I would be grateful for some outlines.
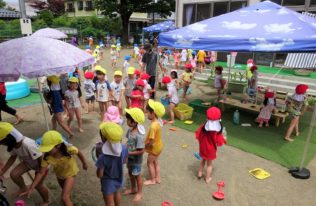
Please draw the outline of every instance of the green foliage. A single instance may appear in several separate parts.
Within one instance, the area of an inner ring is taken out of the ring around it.
[[[54,16],[52,12],[48,10],[44,10],[40,12],[36,18],[37,19],[42,20],[48,25],[46,26],[51,26],[53,22]]]
[[[60,16],[58,17],[53,19],[53,24],[52,22],[53,27],[69,27],[70,25],[70,21],[68,17],[66,16]]]
[[[316,103],[316,97],[311,97],[313,96],[309,97],[308,97],[307,101],[308,101],[309,106],[314,106]]]
[[[0,0],[0,8],[4,8],[6,6],[6,2],[3,1],[5,0]]]

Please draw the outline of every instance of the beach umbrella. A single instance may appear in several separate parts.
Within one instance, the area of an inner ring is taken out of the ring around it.
[[[43,28],[45,29],[40,29],[33,33],[32,36],[35,37],[43,37],[55,39],[63,39],[67,38],[67,35],[64,33],[56,29],[48,28]]]
[[[40,37],[35,37],[32,36],[28,37],[24,37],[15,39],[0,43],[0,81],[17,81],[21,75],[30,78],[37,78],[38,85],[39,87],[39,82],[38,78],[40,77],[72,72],[76,67],[81,68],[92,64],[96,61],[93,56],[78,48],[70,44],[55,39]],[[44,110],[42,95],[40,94],[43,112]],[[44,111],[44,115],[46,122],[47,129],[49,129],[46,116]]]

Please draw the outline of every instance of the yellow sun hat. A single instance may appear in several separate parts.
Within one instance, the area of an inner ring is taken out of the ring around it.
[[[0,122],[0,141],[6,138],[7,135],[11,133],[11,132],[14,128],[12,124],[5,122]]]
[[[150,107],[151,108],[155,111],[154,112],[157,116],[159,118],[163,117],[165,113],[165,107],[159,102],[155,101],[151,99],[149,99],[148,103]]]
[[[116,48],[116,45],[111,45],[111,48]]]
[[[97,44],[96,49],[100,49],[100,46],[98,45]]]
[[[68,82],[75,83],[79,83],[79,82],[78,78],[74,77],[72,77],[68,79]]]
[[[145,117],[144,113],[141,109],[137,108],[132,108],[130,109],[125,109],[125,112],[129,114],[133,119],[133,120],[139,124],[143,124],[145,121]]]
[[[60,82],[60,78],[58,76],[54,75],[47,77],[47,80],[51,81],[53,84],[56,84]]]
[[[48,131],[43,135],[39,149],[39,151],[44,153],[49,152],[56,146],[64,142],[64,141],[61,134],[58,132],[54,130],[49,130],[51,131]]]
[[[118,70],[114,72],[114,76],[123,76],[122,72]]]
[[[95,67],[95,71],[99,71],[103,73],[104,74],[108,73],[106,71],[106,69],[105,69],[99,65],[96,65]]]
[[[127,73],[131,75],[135,74],[135,68],[133,67],[128,67],[128,69]]]
[[[104,122],[102,123],[101,123],[99,128],[100,128],[101,133],[103,137],[107,139],[109,141],[113,143],[118,143],[122,140],[123,130],[121,126],[115,123],[111,122]]]

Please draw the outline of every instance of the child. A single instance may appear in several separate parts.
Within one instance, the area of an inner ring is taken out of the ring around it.
[[[101,54],[100,47],[98,44],[93,52],[93,56],[95,56],[97,61],[100,61],[101,59]]]
[[[216,157],[217,146],[221,146],[226,143],[226,141],[222,134],[223,128],[221,122],[221,110],[216,107],[212,107],[207,110],[206,115],[207,115],[207,119],[206,123],[202,124],[196,132],[196,138],[199,143],[199,153],[202,159],[200,163],[198,177],[200,180],[203,176],[203,170],[206,162],[207,166],[205,181],[207,184],[211,182],[212,166],[212,162]]]
[[[131,93],[131,108],[138,108],[143,109],[144,94],[143,92],[145,85],[143,80],[140,79],[135,82],[136,87],[134,89]]]
[[[177,71],[172,71],[170,74],[172,83],[173,83],[178,91],[179,88],[178,75]]]
[[[126,55],[124,58],[123,69],[124,74],[127,74],[127,70],[130,66],[130,62],[131,56],[130,55]]]
[[[269,121],[271,117],[271,114],[275,111],[276,105],[276,100],[274,97],[274,92],[270,90],[268,90],[265,95],[265,98],[263,102],[263,106],[260,110],[259,116],[258,116],[256,120],[259,124],[259,127],[262,127],[263,123],[265,123],[265,126],[268,127],[269,125]]]
[[[91,35],[88,39],[88,41],[90,48],[93,48],[94,42],[93,38]]]
[[[162,52],[161,58],[159,62],[159,66],[161,70],[161,72],[163,76],[167,73],[168,57],[165,51],[163,54]]]
[[[171,124],[175,123],[174,122],[174,108],[178,105],[179,101],[177,90],[175,84],[172,82],[170,77],[166,76],[162,79],[162,83],[163,83],[167,85],[168,94],[166,96],[167,99],[169,99],[169,114],[170,112],[169,119],[170,117],[169,122]]]
[[[92,51],[90,46],[88,45],[86,45],[86,47],[85,52],[91,55],[92,55]]]
[[[187,94],[187,92],[193,80],[193,75],[191,69],[192,71],[192,65],[190,64],[186,64],[185,67],[185,71],[182,75],[182,82],[181,82],[183,89],[183,99],[185,99]]]
[[[106,112],[108,106],[108,102],[111,95],[112,97],[112,90],[109,83],[105,78],[106,72],[106,70],[100,66],[96,66],[96,69],[95,69],[97,76],[98,80],[97,87],[96,98],[99,104],[101,118],[103,118],[105,112]]]
[[[134,73],[136,80],[140,79],[141,74],[140,70],[136,69]]]
[[[152,89],[149,83],[148,82],[148,81],[150,77],[151,76],[146,73],[142,73],[141,78],[144,82],[144,86],[145,84],[143,92],[144,94],[144,98],[143,111],[146,111],[146,106],[147,108],[148,101],[150,98],[150,94],[152,91]]]
[[[161,128],[163,124],[161,120],[165,113],[165,109],[163,105],[159,102],[156,102],[151,99],[148,102],[147,110],[148,112],[148,118],[151,122],[150,128],[146,138],[145,141],[145,150],[148,154],[147,163],[149,171],[150,177],[150,179],[144,182],[144,185],[152,185],[161,183],[160,170],[158,163],[158,159],[160,154],[161,154],[163,147],[163,143],[161,137]]]
[[[119,42],[117,42],[116,46],[117,58],[120,58],[121,47],[121,43]]]
[[[107,111],[104,115],[103,122],[113,122],[117,124],[122,125],[123,123],[123,121],[120,114],[119,110],[117,106],[109,106],[108,110]]]
[[[180,53],[178,49],[176,49],[174,55],[173,53],[174,63],[174,67],[177,71],[179,69],[180,61],[181,54]]]
[[[182,49],[181,54],[181,60],[180,67],[183,63],[184,66],[187,62],[187,59],[188,53],[186,49]]]
[[[127,139],[127,147],[129,152],[128,155],[128,161],[127,163],[128,171],[131,183],[131,189],[126,190],[124,194],[127,195],[132,194],[136,194],[133,201],[138,203],[142,197],[142,190],[143,182],[141,174],[142,164],[143,160],[143,156],[145,149],[144,139],[145,131],[144,126],[142,125],[145,121],[145,116],[142,110],[135,108],[130,109],[126,109],[126,114],[127,124],[129,127],[128,131],[126,135]]]
[[[119,190],[122,186],[123,182],[123,174],[124,176],[123,165],[127,161],[128,151],[125,145],[121,143],[123,133],[123,129],[118,125],[114,123],[109,122],[100,124],[100,133],[101,139],[103,143],[101,156],[98,159],[96,163],[97,171],[97,177],[100,178],[101,185],[101,189],[106,206],[119,206],[121,199]]]
[[[0,166],[0,177],[2,177],[10,168],[15,162],[18,157],[21,162],[10,171],[10,176],[14,183],[18,186],[20,190],[19,194],[26,191],[27,187],[24,180],[23,175],[24,174],[30,171],[34,171],[36,177],[40,169],[40,165],[42,160],[42,153],[38,151],[38,147],[34,140],[24,136],[16,129],[10,124],[6,122],[0,122],[0,145],[7,146],[7,150],[11,155],[3,167]],[[36,188],[43,200],[42,206],[46,206],[49,205],[49,194],[47,188],[43,185],[43,181],[40,181]]]
[[[116,47],[115,45],[111,45],[110,55],[111,57],[111,63],[112,69],[114,69],[116,65],[117,58],[117,54]]]
[[[125,88],[124,85],[122,81],[122,72],[120,71],[115,71],[114,75],[114,79],[110,86],[113,92],[113,96],[112,105],[117,106],[119,109],[121,115],[122,113],[122,101],[124,93]]]
[[[202,73],[205,67],[205,60],[206,54],[204,50],[199,50],[197,54],[197,61],[200,69],[200,73]]]
[[[92,72],[88,71],[84,73],[84,77],[85,75],[84,86],[86,97],[86,105],[87,103],[86,112],[84,113],[89,113],[89,109],[92,105],[92,111],[94,111],[95,95],[96,88],[94,82],[93,83],[94,73]]]
[[[65,206],[72,206],[73,204],[71,200],[71,193],[75,182],[75,178],[79,171],[75,157],[78,156],[82,164],[83,169],[85,170],[89,169],[87,163],[82,153],[75,147],[65,142],[59,132],[52,130],[47,132],[43,135],[39,149],[39,150],[45,154],[41,163],[41,168],[39,174],[35,178],[32,184],[27,191],[20,195],[26,195],[29,197],[35,188],[40,184],[46,173],[50,165],[52,166],[56,175],[59,184],[62,190],[62,201]]]
[[[59,85],[60,83],[61,93],[62,99],[64,111],[64,117],[68,117],[68,111],[65,100],[65,93],[67,89],[68,91],[68,80],[69,78],[67,73],[64,73],[59,76],[60,80]]]
[[[128,70],[128,76],[124,81],[125,92],[126,108],[129,108],[131,104],[131,98],[130,100],[131,94],[131,93],[133,90],[135,86],[136,79],[134,74],[135,72],[135,68],[133,67],[129,67]]]
[[[134,44],[134,50],[133,48],[134,55],[134,59],[135,57],[136,61],[139,55],[139,49],[138,44]]]
[[[68,79],[69,84],[69,88],[65,93],[65,98],[67,107],[69,111],[68,127],[71,129],[71,127],[70,125],[72,120],[73,120],[75,114],[78,124],[79,132],[84,132],[84,130],[82,128],[82,122],[80,108],[81,107],[80,103],[79,94],[77,89],[78,87],[79,81],[76,77],[72,77]]]
[[[227,82],[223,79],[222,75],[223,67],[221,66],[216,66],[215,69],[215,74],[214,87],[217,91],[217,96],[218,96],[217,100],[219,101],[221,97],[222,89],[224,89],[225,84],[224,81]]]
[[[62,114],[64,111],[62,103],[61,89],[59,84],[60,80],[57,76],[50,76],[47,78],[47,82],[50,90],[51,98],[50,103],[49,101],[50,109],[53,115],[52,118],[52,128],[55,129],[57,128],[57,122],[68,134],[70,139],[71,138],[72,138],[74,134],[73,133],[70,129],[67,124],[64,123]]]
[[[192,66],[192,70],[195,71],[197,59],[196,52],[194,51],[192,51],[192,58],[190,59],[190,63]]]

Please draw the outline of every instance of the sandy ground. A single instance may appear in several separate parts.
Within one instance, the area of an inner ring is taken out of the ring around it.
[[[194,134],[181,129],[174,132],[168,129],[172,127],[168,125],[163,128],[163,139],[165,146],[160,158],[162,181],[159,185],[144,187],[144,196],[142,202],[136,205],[147,206],[159,206],[164,201],[168,200],[172,202],[174,206],[191,206],[196,205],[200,206],[213,205],[238,206],[259,206],[263,205],[272,206],[311,206],[315,205],[316,199],[316,177],[314,176],[307,180],[298,180],[293,178],[288,174],[287,169],[277,164],[264,159],[229,146],[225,146],[218,151],[218,158],[214,163],[213,178],[212,182],[208,185],[196,178],[199,165],[199,161],[194,158],[194,152],[198,151],[198,145],[194,137]],[[76,183],[73,193],[73,199],[76,206],[98,206],[105,205],[102,198],[99,181],[95,175],[95,168],[91,156],[91,149],[95,142],[99,141],[98,132],[98,128],[99,122],[97,113],[91,113],[83,116],[85,133],[81,134],[76,132],[75,138],[70,142],[82,150],[91,165],[88,171],[80,171],[76,179]],[[17,109],[26,119],[17,128],[27,136],[34,138],[39,137],[45,130],[45,126],[40,105],[33,106]],[[51,172],[45,181],[48,186],[52,195],[52,205],[57,206],[62,205],[59,200],[61,191],[54,176]],[[249,175],[248,170],[258,167],[268,170],[271,174],[271,177],[265,180],[258,180]],[[213,199],[211,193],[217,190],[216,182],[221,180],[225,182],[224,192],[226,196],[224,200],[220,202]],[[213,91],[202,83],[196,82],[193,89],[194,93],[190,98],[200,97],[206,94],[210,94]],[[13,202],[14,200],[14,191],[17,189],[6,175],[7,179],[5,181],[8,187],[7,197]],[[31,200],[27,200],[27,206],[40,205],[40,199],[36,191]],[[131,197],[122,196],[122,206],[133,205]],[[314,158],[308,167],[313,175],[316,171],[316,162]],[[112,78],[112,72],[107,61],[103,61],[102,64],[108,71],[110,81]],[[148,179],[148,172],[145,161],[143,164],[143,176]],[[3,146],[0,149],[1,154],[0,159],[6,159],[7,155]],[[14,118],[4,115],[6,121],[13,122]],[[181,148],[182,143],[190,146],[186,149]],[[109,59],[109,52],[105,51],[105,59]],[[117,65],[122,66],[122,57]],[[124,50],[123,55],[130,51]],[[165,93],[160,91],[159,95]],[[125,184],[129,185],[127,179]],[[148,120],[145,126],[148,127]],[[75,121],[73,127],[76,128]]]

